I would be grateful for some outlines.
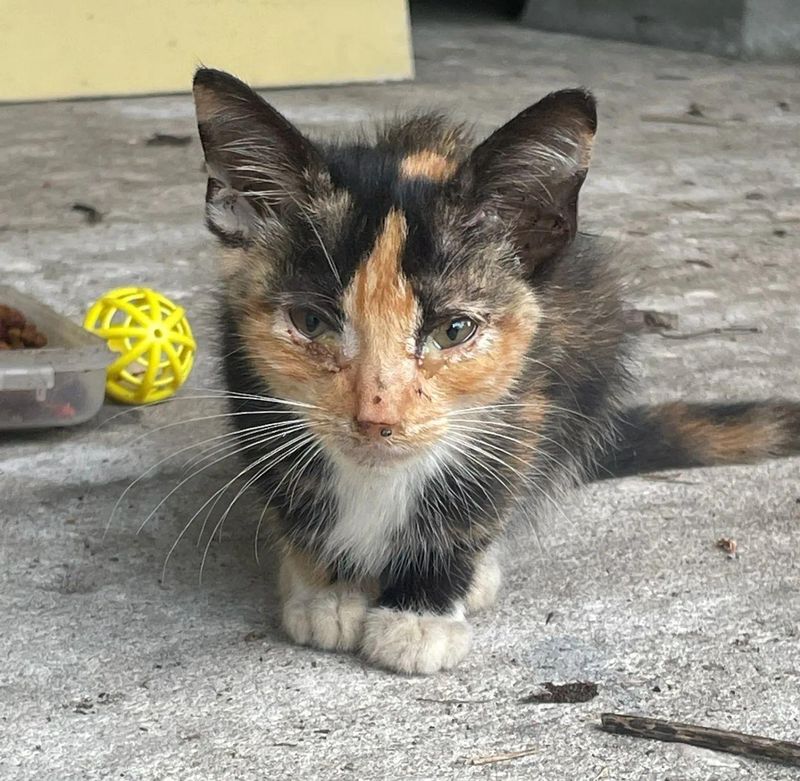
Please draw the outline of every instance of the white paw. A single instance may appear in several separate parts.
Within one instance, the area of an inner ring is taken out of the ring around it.
[[[465,598],[465,606],[468,612],[472,613],[487,609],[495,603],[501,585],[502,577],[501,571],[496,554],[490,550],[482,555],[477,564],[469,590]]]
[[[314,591],[309,590],[289,597],[285,602],[283,608],[283,626],[288,635],[298,644],[313,646],[325,650],[351,651],[357,647],[361,639],[369,602],[366,594],[350,587],[339,585],[333,585]]]
[[[464,620],[462,611],[450,616],[435,615],[392,610],[387,608],[375,608],[368,611],[361,648],[365,658],[373,664],[395,671],[410,674],[428,674],[454,667],[468,654],[471,643],[472,633],[470,625]]]

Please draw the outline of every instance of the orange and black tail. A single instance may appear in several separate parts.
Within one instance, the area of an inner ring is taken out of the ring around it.
[[[666,469],[753,463],[767,459],[800,455],[800,402],[776,401],[729,403],[687,403],[679,402],[632,408],[624,411],[619,424],[616,442],[600,457],[595,479],[620,477]]]

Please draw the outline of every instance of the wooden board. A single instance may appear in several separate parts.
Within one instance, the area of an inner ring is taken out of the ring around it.
[[[188,90],[194,68],[201,64],[229,70],[257,87],[397,80],[414,77],[407,0],[69,0],[0,0],[0,101],[22,101],[80,97],[180,92]]]

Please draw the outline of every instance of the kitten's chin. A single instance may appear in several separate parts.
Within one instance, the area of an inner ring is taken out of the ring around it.
[[[335,459],[360,468],[379,470],[388,470],[411,464],[423,457],[429,448],[422,447],[414,447],[406,445],[387,445],[383,443],[363,443],[342,442],[335,445],[334,452]]]

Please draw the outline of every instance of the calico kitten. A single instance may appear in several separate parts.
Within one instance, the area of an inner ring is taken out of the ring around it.
[[[493,548],[515,511],[534,518],[566,483],[671,467],[741,462],[800,453],[800,404],[782,402],[709,405],[679,403],[626,410],[619,401],[625,382],[626,339],[617,283],[597,248],[577,231],[577,197],[587,172],[596,124],[595,101],[585,90],[557,91],[529,107],[474,148],[465,130],[436,115],[418,116],[380,128],[373,140],[342,144],[312,142],[242,82],[223,72],[201,68],[193,81],[197,118],[208,170],[206,223],[224,247],[222,309],[226,381],[236,398],[231,423],[239,428],[251,476],[276,514],[284,629],[297,643],[359,653],[377,665],[407,673],[429,673],[456,665],[468,651],[472,633],[464,615],[492,604],[501,579]]]

